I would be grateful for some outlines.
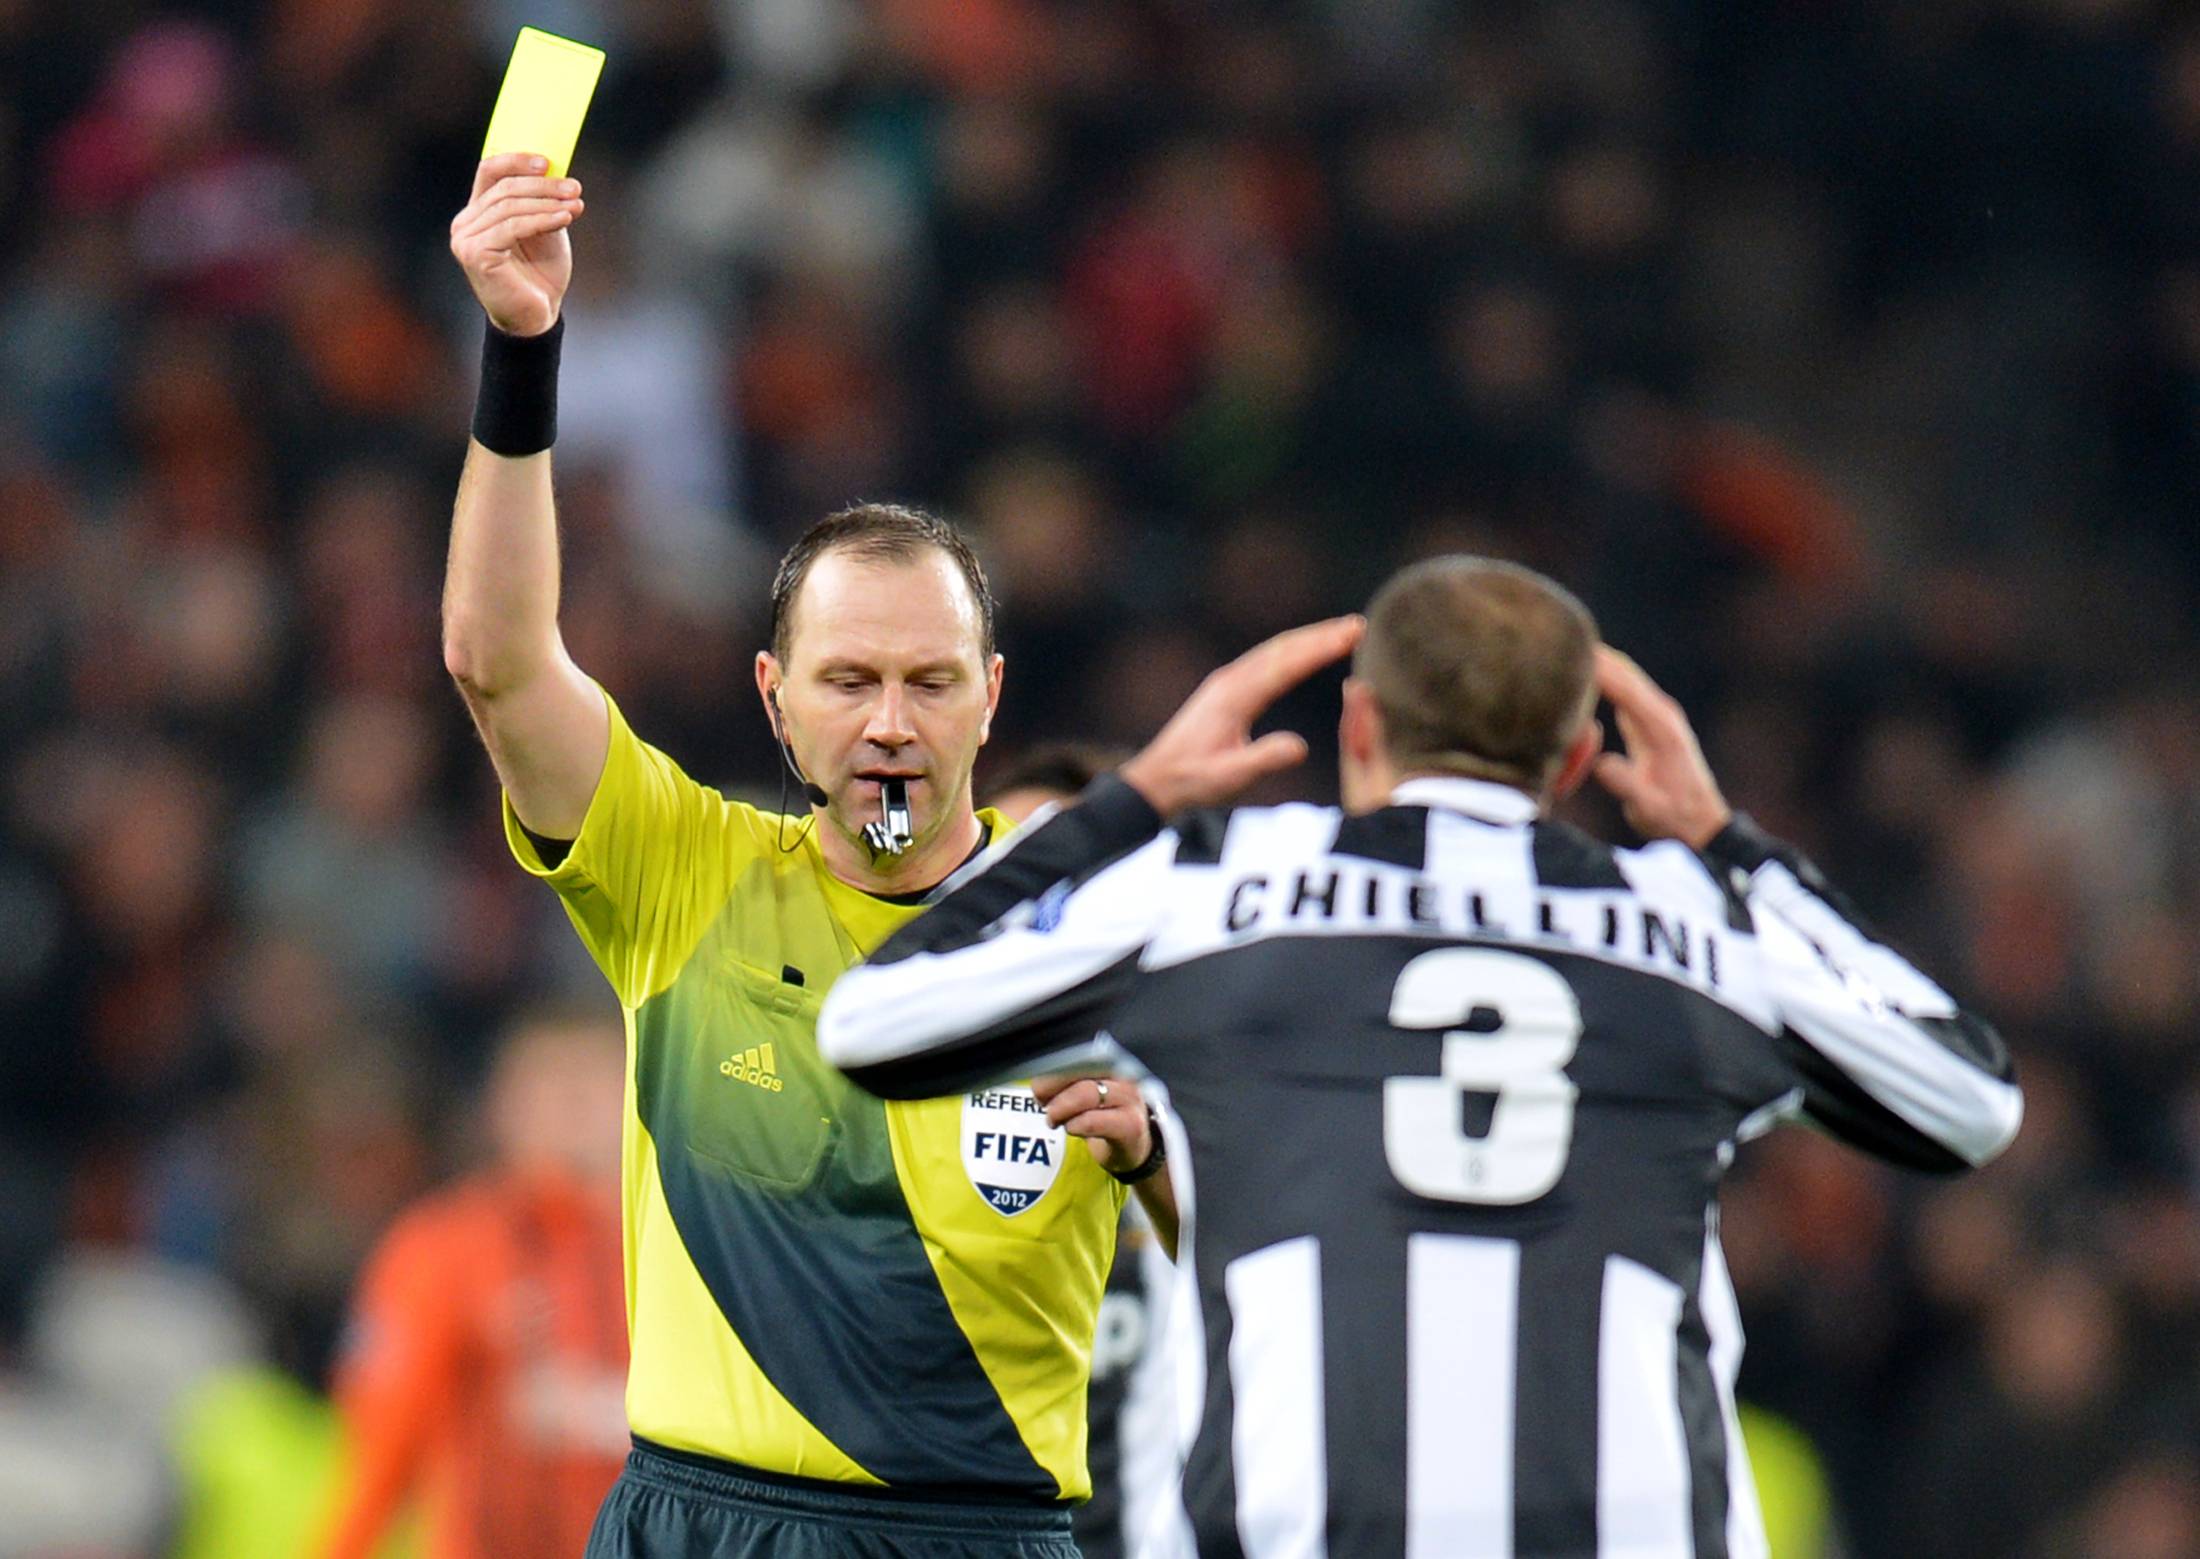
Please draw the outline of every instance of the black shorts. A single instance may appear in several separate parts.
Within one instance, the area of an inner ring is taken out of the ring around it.
[[[585,1559],[954,1559],[980,1555],[1006,1559],[1078,1559],[1067,1508],[923,1499],[792,1479],[673,1452],[638,1441],[597,1517]]]

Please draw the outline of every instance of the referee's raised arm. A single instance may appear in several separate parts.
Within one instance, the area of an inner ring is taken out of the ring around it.
[[[566,840],[577,836],[604,764],[610,735],[603,695],[569,658],[558,627],[559,566],[551,471],[562,303],[573,269],[568,229],[584,209],[577,180],[548,178],[541,158],[509,153],[480,163],[469,201],[451,225],[451,249],[487,316],[480,393],[454,511],[443,602],[443,646],[446,667],[456,679],[519,819],[535,834]]]

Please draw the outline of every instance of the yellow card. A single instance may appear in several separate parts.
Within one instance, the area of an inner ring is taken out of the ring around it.
[[[485,137],[483,158],[514,152],[532,153],[547,158],[549,177],[565,176],[606,56],[602,50],[525,26],[519,32]]]

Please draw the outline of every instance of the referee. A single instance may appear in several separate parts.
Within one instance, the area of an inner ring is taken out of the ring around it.
[[[1147,1109],[1128,1081],[1053,1122],[1031,1087],[1002,1084],[959,1098],[881,1105],[821,1062],[814,1038],[819,1002],[844,970],[915,914],[925,895],[1008,828],[998,813],[973,809],[970,779],[1002,687],[989,589],[965,540],[936,518],[888,505],[862,505],[816,523],[788,552],[773,583],[771,645],[755,658],[756,692],[806,804],[783,818],[703,788],[634,732],[609,696],[570,660],[558,628],[559,564],[550,475],[558,349],[580,189],[515,156],[483,162],[451,247],[489,318],[480,398],[453,518],[444,614],[445,655],[504,785],[507,840],[520,865],[553,890],[625,1009],[624,1238],[631,1363],[625,1402],[635,1445],[589,1536],[588,1559],[1075,1559],[1068,1507],[1086,1497],[1085,1393],[1098,1311],[1129,1181],[1167,1211]]]
[[[1717,1237],[1716,1185],[1738,1142],[1796,1116],[1893,1163],[1956,1172],[1994,1157],[2016,1133],[2022,1103],[2000,1038],[1868,931],[1808,862],[1727,809],[1682,712],[1549,580],[1510,566],[1456,556],[1417,565],[1385,585],[1363,625],[1348,618],[1281,635],[1210,678],[1150,746],[1071,809],[1029,831],[840,984],[820,1023],[824,1053],[885,1097],[916,1097],[1046,1061],[1102,1027],[1167,1083],[1188,1315],[1206,1347],[1179,1373],[1183,1509],[1148,1534],[1148,1553],[1702,1559],[1765,1554],[1731,1397],[1742,1339]],[[1247,733],[1274,697],[1358,643],[1339,731],[1344,804],[1194,812],[1304,754],[1298,737]],[[1543,818],[1552,802],[1593,774],[1651,845],[1617,850]],[[1626,751],[1603,755],[1593,699],[1611,702]]]

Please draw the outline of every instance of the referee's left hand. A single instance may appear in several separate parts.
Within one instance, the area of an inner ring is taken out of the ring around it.
[[[1033,1079],[1030,1085],[1036,1098],[1045,1106],[1048,1123],[1084,1139],[1100,1167],[1114,1173],[1128,1173],[1145,1164],[1153,1149],[1150,1119],[1136,1082],[1121,1077],[1095,1078],[1052,1076]]]
[[[1184,809],[1224,803],[1261,778],[1304,761],[1308,748],[1304,738],[1292,732],[1273,732],[1254,740],[1250,727],[1281,695],[1321,668],[1351,652],[1365,632],[1365,619],[1354,613],[1279,633],[1209,675],[1148,746],[1124,765],[1119,774],[1165,818]]]

